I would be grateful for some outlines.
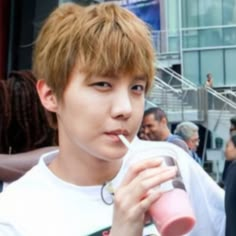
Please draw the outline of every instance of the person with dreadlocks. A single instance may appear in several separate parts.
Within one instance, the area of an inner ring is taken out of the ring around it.
[[[3,150],[3,153],[19,153],[28,151],[47,146],[51,146],[53,142],[54,134],[53,129],[49,128],[49,123],[47,117],[47,112],[42,106],[37,94],[36,87],[36,79],[33,75],[31,71],[24,70],[26,71],[14,71],[10,73],[9,77],[6,81],[9,93],[9,100],[11,111],[11,115],[8,122],[7,133],[6,133],[8,142],[7,143]]]
[[[7,85],[5,82],[5,80],[0,80],[0,143],[0,153],[6,153],[8,144],[8,129],[10,121],[10,112],[11,112],[9,100],[9,95]]]
[[[36,87],[36,79],[30,70],[23,70],[21,71],[15,71],[11,72],[7,80],[0,80],[0,135],[1,139],[0,150],[0,180],[4,182],[13,181],[20,177],[35,164],[36,164],[40,156],[44,151],[54,149],[52,146],[55,145],[56,131],[49,126],[48,113],[42,106],[37,94]]]

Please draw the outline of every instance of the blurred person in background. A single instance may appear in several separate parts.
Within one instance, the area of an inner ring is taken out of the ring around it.
[[[227,176],[228,170],[227,172],[228,168],[232,162],[232,160],[228,160],[226,157],[225,160],[222,176],[222,180],[219,183],[219,185],[223,188],[224,188],[225,180]],[[236,116],[234,116],[230,118],[230,124],[229,133],[230,137],[234,135],[235,133],[236,135]],[[227,148],[227,144],[226,142],[226,146]]]
[[[3,182],[10,182],[19,178],[34,165],[37,163],[40,156],[43,152],[55,149],[55,147],[50,147],[57,145],[56,136],[57,138],[56,130],[50,127],[49,119],[50,115],[42,106],[36,90],[36,79],[30,70],[23,70],[19,71],[12,71],[7,80],[0,80],[0,120],[1,124],[0,129],[0,137],[1,141],[0,148],[0,180]]]
[[[235,236],[236,234],[236,226],[235,222],[236,216],[236,134],[233,134],[228,141],[225,150],[225,154],[226,160],[230,161],[230,163],[227,169],[227,175],[225,179],[225,187],[224,185],[225,191],[225,200],[226,220],[226,236]]]
[[[176,130],[175,128],[174,134],[178,135],[179,136],[184,140],[187,145],[189,149],[190,154],[195,161],[199,164],[202,165],[202,159],[198,156],[197,152],[196,152],[199,145],[200,140],[199,137],[199,127],[195,124],[192,122],[188,121],[184,121],[177,125]]]
[[[9,95],[6,104],[10,104],[9,112],[11,116],[8,116],[3,124],[7,124],[5,127],[5,131],[0,135],[5,136],[6,142],[4,146],[2,144],[0,152],[1,153],[11,154],[24,152],[47,146],[51,146],[55,141],[55,131],[50,127],[48,119],[49,114],[43,107],[39,99],[36,89],[36,79],[32,72],[28,70],[22,71],[14,71],[10,73],[9,77],[6,81],[8,91]]]
[[[213,77],[211,73],[208,73],[206,76],[207,78],[205,83],[205,87],[208,87],[213,88]]]
[[[230,122],[230,130],[229,128],[230,135],[234,135],[232,134],[236,133],[236,116],[232,116],[234,117],[231,117]]]
[[[166,141],[174,144],[178,146],[184,150],[188,153],[189,153],[188,148],[186,144],[182,139],[180,136],[171,133],[171,132],[168,126],[168,119],[166,114],[161,108],[157,107],[153,107],[146,110],[145,110],[139,135],[140,138],[145,140],[156,141]]]
[[[207,77],[205,84],[205,88],[209,88],[213,89],[213,77],[211,73],[209,73],[205,76]],[[208,109],[212,109],[214,108],[213,101],[214,103],[213,99],[214,99],[213,95],[209,92],[207,93],[208,101]]]

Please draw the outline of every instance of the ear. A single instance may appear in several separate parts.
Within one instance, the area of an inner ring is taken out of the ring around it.
[[[45,80],[38,80],[36,86],[38,94],[42,104],[47,110],[52,112],[56,112],[58,107],[58,102],[56,97],[54,93],[53,93],[51,88],[46,84]]]
[[[165,126],[168,125],[167,119],[164,117],[162,119],[161,117],[160,123]]]

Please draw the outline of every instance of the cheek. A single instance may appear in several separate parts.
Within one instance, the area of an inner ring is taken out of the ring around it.
[[[225,154],[226,158],[228,159],[232,159],[236,158],[236,149],[231,148],[233,147],[228,147],[227,149],[226,147]]]
[[[133,102],[132,105],[132,115],[133,119],[137,120],[136,121],[139,125],[140,126],[143,120],[144,109],[144,105],[143,102],[137,101],[139,102]]]
[[[150,127],[149,132],[152,133],[157,133],[157,129],[156,131],[155,127]]]
[[[192,142],[190,141],[186,141],[186,143],[191,150],[192,147]]]
[[[234,148],[231,150],[232,156],[232,157],[236,159],[236,148]]]
[[[66,106],[71,113],[71,114],[73,118],[82,119],[90,119],[92,118],[95,122],[94,118],[98,119],[100,116],[97,114],[102,114],[105,106],[105,104],[100,103],[99,99],[91,95],[86,93],[86,90],[84,93],[82,92],[79,93],[75,91],[72,91],[68,98],[66,102]]]

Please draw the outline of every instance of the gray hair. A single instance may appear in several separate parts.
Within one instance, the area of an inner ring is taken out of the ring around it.
[[[187,141],[188,140],[197,132],[199,131],[199,127],[195,124],[192,122],[188,121],[184,121],[177,125],[177,126],[174,132],[177,136],[178,135],[183,138],[183,140]]]

